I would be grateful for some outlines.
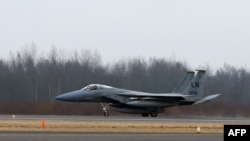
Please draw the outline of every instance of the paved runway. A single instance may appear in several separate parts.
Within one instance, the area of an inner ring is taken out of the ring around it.
[[[0,133],[0,140],[7,141],[129,141],[180,141],[223,141],[223,135],[221,134],[86,134],[88,133],[80,134],[61,134],[41,133],[23,134],[13,133]]]
[[[222,141],[223,139],[223,134],[142,134],[144,133],[136,134],[130,134],[102,133],[90,133],[92,134],[84,133],[72,133],[62,134],[58,133],[30,132],[0,132],[0,140],[9,141],[18,141],[22,140],[29,141],[42,141],[46,140],[61,141],[68,141],[72,140],[76,141],[80,140],[99,141],[99,140],[104,141],[118,141],[116,140],[123,141],[131,140],[142,141],[167,141],[165,140],[174,141]],[[250,118],[236,118],[214,117],[166,117],[162,116],[154,118],[150,117],[130,116],[112,116],[108,117],[98,116],[65,116],[43,115],[0,115],[0,120],[40,120],[43,118],[47,120],[61,120],[68,121],[66,120],[75,121],[104,121],[135,122],[215,122],[225,124],[234,124],[238,123],[245,124],[250,124]]]
[[[114,116],[104,117],[100,115],[101,116],[64,116],[44,115],[15,115],[13,118],[13,115],[0,115],[0,120],[8,120],[12,119],[17,120],[40,120],[43,118],[47,120],[61,120],[68,121],[66,120],[75,121],[110,121],[129,122],[127,121],[134,122],[211,122],[227,124],[233,123],[237,123],[250,124],[250,118],[242,118],[236,117],[238,118],[218,117],[165,117],[163,116],[154,118],[150,117],[130,116]]]

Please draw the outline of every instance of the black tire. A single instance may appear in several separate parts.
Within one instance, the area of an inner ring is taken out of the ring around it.
[[[104,112],[104,116],[109,116],[109,113],[108,112]]]
[[[153,117],[157,117],[158,116],[158,112],[156,110],[152,110],[150,114],[152,118]]]

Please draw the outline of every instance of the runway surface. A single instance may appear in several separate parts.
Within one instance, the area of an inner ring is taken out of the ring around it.
[[[157,118],[152,117],[128,116],[114,116],[104,117],[100,115],[101,116],[64,116],[46,115],[0,115],[0,120],[40,120],[43,118],[47,120],[59,120],[68,121],[66,120],[73,121],[110,121],[129,122],[127,121],[134,122],[210,122],[228,124],[235,123],[250,124],[250,118],[242,118],[238,117],[234,118],[224,117],[162,117],[155,117]]]
[[[140,133],[127,133],[123,134],[119,133],[68,133],[34,132],[10,132],[6,131],[2,132],[0,130],[0,140],[7,141],[19,141],[23,140],[28,141],[42,141],[46,140],[50,141],[72,141],[70,140],[77,141],[83,140],[94,141],[118,141],[116,140],[123,141],[131,140],[142,141],[167,141],[165,140],[174,141],[223,141],[223,134],[217,133],[219,134],[206,134],[202,133],[190,134],[174,134],[170,133],[166,134],[154,133],[156,134]],[[152,123],[163,122],[198,122],[196,123],[202,122],[206,122],[210,123],[212,122],[226,124],[250,124],[250,118],[244,118],[236,117],[238,118],[212,117],[166,117],[162,116],[154,118],[150,117],[130,116],[111,116],[107,117],[99,116],[66,116],[44,115],[0,115],[0,120],[4,121],[13,120],[40,120],[42,119],[59,121],[107,121],[130,122],[148,122]]]
[[[41,133],[24,134],[12,133],[0,133],[0,140],[7,141],[84,141],[82,140],[89,141],[129,141],[127,140],[134,141],[185,141],[223,141],[223,135],[221,134],[169,134],[85,134],[87,133],[81,134],[61,134]]]

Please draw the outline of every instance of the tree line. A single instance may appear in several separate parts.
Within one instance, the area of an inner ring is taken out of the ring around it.
[[[101,55],[95,50],[91,50],[83,49],[79,51],[64,52],[52,47],[48,53],[39,53],[34,44],[24,48],[19,51],[10,54],[10,58],[0,59],[0,113],[5,114],[13,113],[28,114],[93,114],[100,112],[101,107],[97,104],[91,104],[90,108],[84,104],[80,104],[80,108],[72,103],[66,103],[55,101],[54,97],[62,93],[78,89],[92,83],[97,83],[109,85],[116,87],[134,90],[158,93],[167,92],[171,92],[172,90],[189,68],[187,63],[183,62],[177,61],[173,57],[165,58],[148,58],[139,57],[127,59],[122,59],[118,61],[105,64],[102,62]],[[220,93],[221,95],[214,101],[208,104],[202,104],[201,106],[187,107],[180,109],[173,108],[170,112],[190,113],[194,109],[204,115],[204,109],[209,109],[207,113],[221,115],[230,115],[233,109],[238,112],[231,115],[238,114],[248,116],[250,101],[250,72],[244,68],[236,68],[226,64],[213,73],[210,73],[209,66],[207,67],[206,92],[208,94]],[[239,113],[236,108],[241,108]]]

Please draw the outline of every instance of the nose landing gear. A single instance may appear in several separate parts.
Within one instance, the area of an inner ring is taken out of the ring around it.
[[[104,115],[105,116],[109,116],[108,107],[109,106],[105,103],[101,103],[101,104],[103,108],[102,108],[104,112],[103,116]]]

